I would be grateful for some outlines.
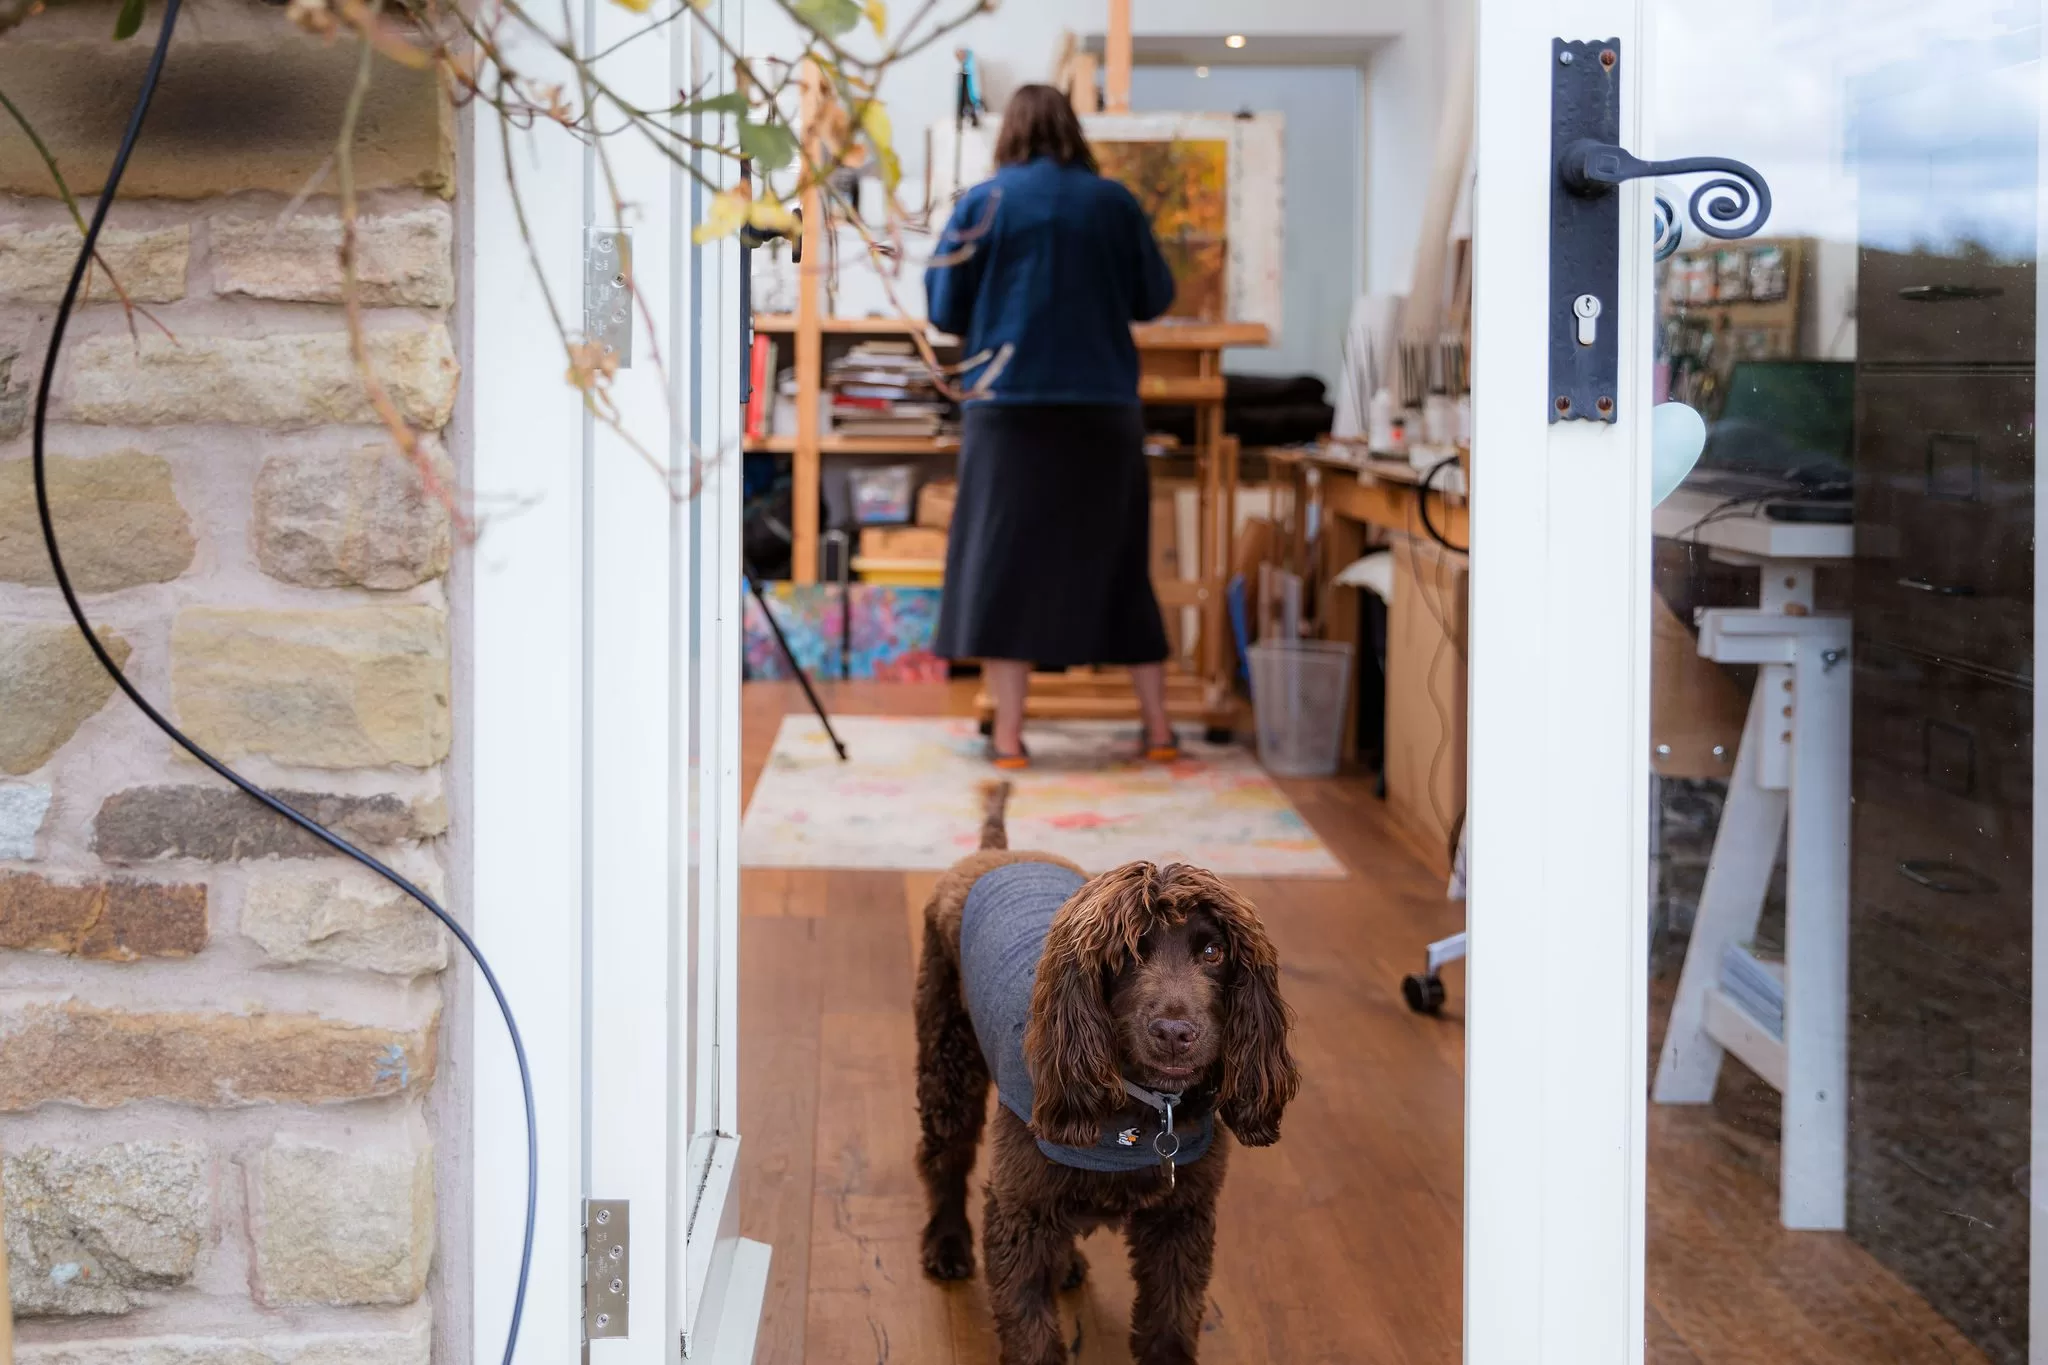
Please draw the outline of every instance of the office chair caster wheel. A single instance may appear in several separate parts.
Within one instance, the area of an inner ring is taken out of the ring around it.
[[[993,723],[992,719],[982,719],[978,724],[978,732],[983,737],[987,737],[991,735],[993,731]]]
[[[1218,746],[1230,744],[1234,739],[1234,731],[1229,727],[1212,725],[1205,729],[1204,738],[1206,743]]]
[[[1402,992],[1405,1002],[1412,1011],[1420,1014],[1435,1015],[1439,1013],[1445,999],[1445,991],[1441,979],[1433,975],[1425,976],[1411,974],[1404,977],[1402,983]]]

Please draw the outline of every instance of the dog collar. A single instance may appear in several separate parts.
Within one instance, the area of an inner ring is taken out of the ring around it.
[[[1160,1158],[1162,1175],[1166,1189],[1171,1192],[1176,1182],[1176,1159],[1182,1143],[1174,1130],[1174,1110],[1182,1101],[1185,1092],[1157,1092],[1137,1085],[1128,1079],[1123,1079],[1124,1090],[1133,1098],[1155,1109],[1161,1116],[1161,1128],[1152,1140],[1155,1152]]]

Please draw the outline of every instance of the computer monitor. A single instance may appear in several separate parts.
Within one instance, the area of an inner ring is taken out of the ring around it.
[[[1774,360],[1736,362],[1732,367],[1720,416],[1710,425],[1698,471],[1779,480],[1800,488],[1847,484],[1851,478],[1854,418],[1854,363],[1844,361]]]

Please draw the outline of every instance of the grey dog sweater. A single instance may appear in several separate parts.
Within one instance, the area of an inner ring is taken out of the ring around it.
[[[960,963],[964,999],[1002,1104],[1028,1125],[1035,1095],[1022,1047],[1038,965],[1054,914],[1086,881],[1080,874],[1048,862],[1020,862],[996,868],[975,880],[962,909]],[[1162,1115],[1135,1098],[1090,1147],[1059,1146],[1038,1138],[1039,1150],[1056,1163],[1093,1171],[1124,1172],[1157,1169],[1161,1163],[1152,1142],[1162,1126]],[[1187,1165],[1205,1154],[1213,1138],[1213,1115],[1204,1114],[1198,1122],[1175,1118],[1181,1145],[1176,1164]]]

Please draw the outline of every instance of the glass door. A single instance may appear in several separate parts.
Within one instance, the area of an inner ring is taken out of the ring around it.
[[[1477,1361],[1990,1361],[2048,1360],[2030,1215],[2043,1195],[2035,981],[2037,264],[2043,217],[2041,7],[2037,0],[1731,0],[1724,4],[1482,1],[1479,28],[1469,1055],[1468,1358]],[[1614,327],[1613,420],[1556,420],[1559,330],[1570,370],[1577,324],[1553,286],[1585,263],[1558,238],[1560,69],[1591,61],[1611,85],[1611,141],[1642,158],[1733,157],[1769,184],[1769,215],[1716,214],[1702,174],[1653,173],[1601,192],[1618,205],[1619,257],[1594,327]]]

